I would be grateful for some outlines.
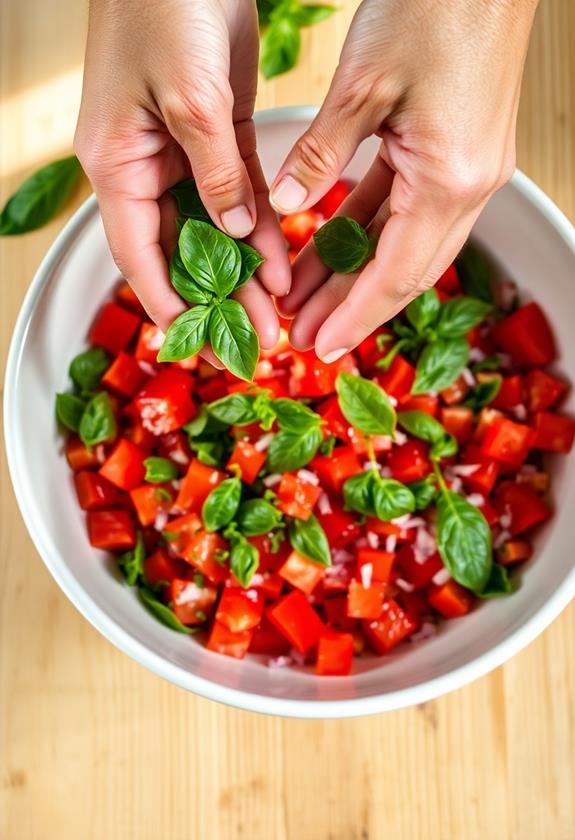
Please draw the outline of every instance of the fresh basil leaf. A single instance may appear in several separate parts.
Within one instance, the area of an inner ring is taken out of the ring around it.
[[[448,434],[442,425],[433,417],[426,412],[414,410],[415,411],[402,412],[398,413],[398,421],[403,428],[414,436],[432,444],[430,454],[433,459],[438,460],[443,457],[449,457],[457,452],[457,441],[452,435]]]
[[[312,427],[319,426],[322,422],[321,416],[303,404],[288,398],[279,398],[273,400],[271,404],[277,418],[278,424],[281,430],[299,432],[304,431]]]
[[[394,344],[384,356],[376,362],[376,367],[379,369],[388,370],[396,356],[401,352],[411,350],[417,345],[417,341],[409,338],[402,338]]]
[[[207,427],[210,417],[207,405],[202,402],[195,417],[183,426],[183,430],[191,437],[196,437],[202,434]]]
[[[289,528],[289,538],[293,549],[301,555],[312,561],[317,563],[322,566],[331,566],[331,553],[327,537],[317,518],[312,514],[306,521],[296,518],[291,521]]]
[[[298,26],[304,27],[316,24],[330,17],[337,9],[336,6],[324,4],[312,5],[301,5],[292,12],[292,17]]]
[[[308,464],[315,455],[323,439],[323,435],[319,426],[312,426],[300,432],[285,430],[279,431],[272,440],[267,452],[267,467],[272,472],[287,472],[301,468]]]
[[[429,454],[432,460],[437,461],[443,458],[452,456],[456,454],[458,450],[458,444],[456,439],[452,434],[445,433],[443,437],[432,444]]]
[[[456,260],[456,269],[464,290],[467,295],[489,303],[493,301],[493,296],[490,279],[490,269],[483,255],[471,244],[467,244],[459,255]]]
[[[256,396],[251,394],[238,392],[232,393],[209,404],[208,409],[210,415],[225,424],[238,426],[247,425],[258,421],[258,414],[255,407]]]
[[[157,356],[158,362],[178,361],[191,357],[200,351],[206,343],[213,309],[212,307],[198,304],[177,317],[169,327],[165,335],[164,340]]]
[[[488,581],[483,591],[477,593],[480,598],[485,599],[489,599],[499,597],[503,597],[513,593],[515,589],[508,575],[507,569],[503,566],[495,563],[492,566]]]
[[[299,28],[296,22],[290,16],[283,16],[276,19],[272,17],[261,38],[260,47],[260,68],[265,79],[269,79],[286,72],[293,68],[297,62],[300,53],[301,43]]]
[[[374,488],[376,477],[374,470],[368,470],[352,476],[345,481],[342,488],[345,508],[347,510],[352,510],[367,516],[375,516],[374,495]]]
[[[484,382],[479,383],[471,388],[467,393],[463,405],[471,408],[475,413],[479,412],[482,408],[490,403],[498,395],[502,382],[502,376],[495,376],[494,378]]]
[[[204,222],[208,224],[213,224],[212,220],[201,199],[194,179],[187,179],[173,186],[169,191],[175,198],[179,212],[182,216]]]
[[[102,348],[94,347],[76,356],[70,364],[69,371],[69,375],[81,394],[86,395],[94,391],[98,386],[103,375],[109,367],[111,361],[109,356]]]
[[[412,389],[413,394],[425,393],[429,391],[439,391],[451,385],[460,374],[467,363],[469,352],[468,340],[462,337],[451,339],[440,339],[427,345],[421,354],[417,363],[415,380]]]
[[[235,291],[241,287],[252,277],[259,267],[264,261],[263,255],[254,248],[245,242],[237,239],[236,244],[240,252],[241,262],[239,278],[235,286]]]
[[[259,340],[243,306],[237,301],[229,299],[216,304],[212,309],[209,325],[209,336],[212,348],[215,354],[231,373],[244,380],[252,381],[259,355]]]
[[[473,364],[471,369],[473,373],[485,371],[498,371],[502,366],[502,361],[500,356],[496,355],[485,357],[485,358]]]
[[[268,431],[271,429],[276,420],[276,414],[270,396],[271,392],[262,390],[256,395],[254,406],[258,419],[260,425],[263,430]]]
[[[313,236],[314,245],[323,263],[334,272],[345,274],[358,271],[372,253],[372,247],[367,234],[363,227],[353,219],[342,216],[337,216],[325,223]]]
[[[180,473],[176,465],[170,460],[166,458],[151,456],[144,460],[144,465],[146,469],[145,481],[152,483],[163,483],[177,479]]]
[[[425,328],[435,324],[441,308],[439,297],[435,289],[428,289],[423,293],[409,303],[405,311],[406,318],[412,325],[418,334],[421,334]]]
[[[330,434],[322,443],[319,448],[319,452],[323,455],[329,457],[332,455],[337,441],[336,437]]]
[[[74,155],[46,165],[31,175],[8,200],[0,214],[0,235],[19,235],[41,227],[53,218],[66,202],[80,177],[82,170],[78,160]]]
[[[78,431],[80,437],[85,446],[89,448],[95,445],[112,439],[116,433],[116,422],[109,397],[106,392],[100,392],[91,399],[86,406],[81,418]]]
[[[231,540],[230,557],[230,568],[232,573],[243,587],[248,587],[259,565],[259,553],[258,549],[240,534],[235,533],[229,536]]]
[[[239,250],[234,240],[211,225],[194,219],[188,219],[184,225],[179,237],[179,252],[184,265],[196,283],[219,298],[224,298],[234,290],[240,275],[241,259]]]
[[[213,298],[213,295],[202,288],[194,281],[184,265],[180,255],[179,248],[176,248],[170,261],[170,279],[174,288],[181,297],[189,302],[197,304],[209,304]]]
[[[403,323],[400,317],[396,317],[391,322],[391,329],[398,338],[407,338],[416,341],[418,337],[417,334],[413,328]]]
[[[143,586],[138,589],[139,597],[143,604],[154,616],[158,621],[171,629],[181,633],[190,634],[197,631],[193,628],[191,628],[181,623],[170,608],[161,602],[151,590]]]
[[[230,523],[236,514],[241,500],[241,480],[236,477],[223,480],[207,497],[202,508],[202,518],[207,531],[212,532],[222,528]]]
[[[138,532],[137,540],[134,548],[121,554],[118,559],[118,565],[128,585],[133,586],[136,584],[139,578],[144,576],[145,547],[142,533]]]
[[[460,297],[446,301],[441,305],[437,327],[437,333],[441,337],[450,339],[463,336],[470,330],[483,321],[492,308],[490,304],[473,297]]]
[[[163,487],[156,487],[154,490],[154,496],[158,501],[171,503],[173,500],[173,496],[170,491]]]
[[[56,395],[56,414],[58,419],[64,426],[72,431],[77,432],[79,428],[80,423],[86,404],[84,400],[70,393],[60,393]]]
[[[257,0],[258,21],[260,26],[265,26],[270,22],[272,14],[276,8],[282,4],[285,0]]]
[[[375,476],[376,479],[373,486],[373,498],[375,514],[381,521],[389,521],[405,514],[414,512],[415,506],[415,500],[411,492],[406,485],[394,479]]]
[[[395,412],[386,393],[379,385],[367,379],[344,372],[339,372],[336,381],[336,388],[342,413],[353,426],[366,434],[381,435],[392,435],[395,428],[396,420]]]
[[[211,439],[207,440],[192,438],[189,442],[190,447],[197,457],[200,462],[210,466],[220,466],[225,458],[226,451],[222,439],[215,440]]]
[[[434,503],[438,495],[438,490],[434,476],[430,475],[423,479],[411,483],[407,485],[414,497],[416,510],[424,510]]]
[[[447,489],[442,489],[438,499],[436,524],[438,549],[443,562],[453,579],[476,593],[483,591],[490,576],[492,565],[492,552],[491,531],[482,513],[461,496]]]
[[[260,498],[256,498],[245,501],[241,504],[238,510],[236,519],[239,530],[246,536],[256,536],[269,533],[278,525],[282,518],[282,513],[268,501]]]

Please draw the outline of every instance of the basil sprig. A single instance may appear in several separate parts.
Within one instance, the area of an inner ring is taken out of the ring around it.
[[[144,576],[145,545],[142,533],[138,532],[137,540],[134,548],[122,553],[118,559],[118,565],[128,585],[134,586],[140,578]]]
[[[485,599],[489,599],[506,596],[513,593],[515,589],[512,582],[509,578],[507,569],[499,564],[493,563],[489,577],[484,589],[477,593],[480,598]]]
[[[0,214],[0,235],[18,235],[37,229],[52,219],[68,200],[82,173],[79,162],[74,155],[46,165],[31,175],[8,200]]]
[[[411,393],[416,394],[442,390],[448,387],[455,381],[467,364],[469,352],[469,343],[465,337],[450,339],[439,339],[426,345],[417,362],[415,378]]]
[[[322,566],[326,567],[331,565],[331,554],[327,537],[317,518],[312,514],[306,521],[295,518],[291,521],[289,528],[289,538],[293,549],[303,556]]]
[[[416,510],[424,510],[436,501],[438,494],[436,479],[434,475],[430,475],[425,478],[418,480],[407,485],[414,497]]]
[[[177,479],[180,473],[174,462],[166,458],[152,456],[144,459],[144,465],[146,469],[145,481],[152,483],[163,483]]]
[[[398,413],[398,422],[410,434],[431,444],[430,455],[432,459],[436,460],[454,455],[457,451],[457,442],[453,435],[449,434],[439,422],[429,414],[423,411],[414,410]]]
[[[56,395],[56,414],[60,422],[67,428],[74,432],[78,432],[82,416],[85,410],[86,402],[81,398],[69,393],[60,393]]]
[[[239,477],[232,477],[224,480],[207,496],[202,508],[202,518],[207,531],[212,532],[220,529],[229,524],[235,516],[240,504],[242,487]]]
[[[373,253],[374,245],[361,225],[353,219],[343,216],[336,216],[324,224],[313,236],[313,242],[322,262],[334,272],[345,274],[358,271]]]
[[[345,508],[369,516],[375,516],[384,522],[415,511],[415,499],[409,487],[394,479],[381,477],[377,469],[374,468],[349,478],[343,483],[343,492]]]
[[[376,383],[365,378],[340,371],[336,380],[336,387],[340,407],[347,420],[356,428],[368,435],[392,435],[395,429],[396,417],[394,410],[385,391]]]
[[[254,498],[241,503],[237,512],[236,520],[239,529],[244,536],[256,536],[266,534],[270,532],[279,525],[282,520],[282,513],[268,500],[261,498]]]
[[[491,272],[483,254],[474,247],[471,243],[467,243],[456,259],[457,272],[466,294],[487,303],[492,303],[493,296],[490,279]]]
[[[260,66],[263,76],[268,79],[286,72],[294,67],[298,60],[301,46],[300,28],[315,24],[327,18],[336,10],[335,6],[324,4],[308,5],[296,0],[257,0],[257,4],[260,26],[263,30],[260,54]]]
[[[70,364],[69,369],[69,374],[78,392],[82,396],[87,396],[97,389],[103,375],[110,365],[110,357],[102,348],[94,347],[81,353],[74,358]]]
[[[475,413],[479,412],[482,408],[490,403],[498,395],[502,382],[502,377],[498,375],[487,381],[479,383],[471,388],[466,395],[463,405],[471,408]]]
[[[243,587],[248,587],[259,565],[259,551],[253,544],[249,542],[243,534],[238,531],[235,523],[232,523],[224,532],[224,536],[230,543],[230,570]]]

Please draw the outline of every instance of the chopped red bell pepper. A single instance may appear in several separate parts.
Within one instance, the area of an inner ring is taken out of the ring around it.
[[[144,527],[154,524],[158,515],[162,512],[168,512],[173,504],[175,494],[173,488],[168,484],[150,484],[146,483],[132,489],[129,494],[137,514],[140,524]]]
[[[200,530],[190,535],[180,553],[181,557],[204,575],[214,584],[222,583],[228,576],[228,565],[225,558],[229,550],[228,542],[218,533],[210,533],[204,530]]]
[[[375,653],[382,655],[387,653],[395,647],[401,641],[414,633],[419,625],[418,621],[406,611],[393,599],[389,599],[384,602],[380,619],[374,620],[362,621],[362,627],[365,637]]]
[[[272,657],[285,656],[289,653],[290,645],[288,641],[269,620],[264,614],[259,625],[254,630],[249,649],[250,653],[265,655]]]
[[[277,492],[277,500],[279,509],[287,515],[306,521],[311,515],[316,502],[323,492],[321,487],[292,473],[284,473]]]
[[[381,372],[376,375],[375,379],[380,386],[385,390],[387,394],[393,396],[398,400],[410,394],[415,378],[415,368],[406,360],[402,356],[398,354],[393,360],[387,371]]]
[[[434,470],[428,455],[428,446],[424,441],[411,439],[401,446],[394,446],[387,457],[387,464],[391,471],[393,478],[403,483],[408,483],[425,478]]]
[[[197,459],[193,459],[182,481],[176,501],[176,506],[182,510],[192,510],[200,512],[204,502],[209,494],[226,478],[226,473],[204,464]]]
[[[223,624],[216,620],[214,621],[210,635],[206,645],[207,649],[211,651],[238,659],[243,659],[247,653],[251,643],[254,631],[250,629],[236,633],[232,632]]]
[[[142,369],[134,357],[122,351],[117,356],[102,378],[102,384],[121,395],[125,397],[132,397],[148,377],[148,375]]]
[[[327,436],[332,435],[344,443],[348,443],[349,439],[350,425],[342,413],[338,400],[336,396],[330,396],[319,405],[316,410],[320,415],[324,421],[324,431]]]
[[[182,561],[170,556],[164,548],[159,548],[146,558],[143,565],[144,571],[144,577],[149,586],[153,588],[159,587],[163,584],[167,586],[176,578],[184,579],[186,572],[186,564]]]
[[[161,435],[178,429],[191,420],[197,414],[197,408],[191,396],[194,382],[193,378],[186,371],[170,368],[162,371],[150,379],[134,399],[134,404],[142,419],[143,424],[154,434]]]
[[[322,635],[319,640],[316,663],[316,673],[320,676],[346,676],[351,674],[354,649],[354,638],[352,634],[346,633],[339,633],[332,630]]]
[[[417,589],[421,589],[429,584],[436,573],[444,568],[442,560],[437,552],[433,553],[422,562],[418,562],[412,545],[406,544],[399,549],[397,556],[397,564],[401,573],[401,577]]]
[[[115,303],[109,302],[100,311],[90,333],[90,340],[92,344],[99,346],[115,354],[125,350],[142,321],[138,316]]]
[[[551,510],[543,499],[530,487],[526,484],[521,484],[511,481],[503,481],[497,487],[494,494],[494,506],[503,522],[508,517],[510,517],[510,523],[505,525],[505,530],[513,537],[549,519],[551,515]]]
[[[490,493],[499,475],[500,469],[499,463],[492,458],[485,455],[481,448],[471,442],[466,448],[463,454],[462,462],[466,465],[474,465],[478,468],[471,473],[462,476],[463,482],[468,489],[482,494],[486,496]]]
[[[159,440],[155,438],[159,455],[172,461],[183,471],[188,469],[193,457],[186,434],[179,430],[160,436]]]
[[[95,510],[120,506],[122,505],[125,498],[117,488],[103,477],[96,472],[86,470],[82,470],[74,474],[74,481],[80,507],[84,510]]]
[[[497,394],[490,404],[495,408],[505,409],[512,408],[522,403],[523,399],[523,377],[517,374],[510,376],[506,376],[502,378],[500,388]],[[478,376],[478,381],[482,381]]]
[[[439,399],[436,395],[422,394],[410,395],[399,398],[401,411],[421,411],[437,418],[439,411]]]
[[[487,429],[481,445],[481,449],[484,455],[514,466],[519,466],[524,462],[534,441],[535,435],[533,431],[529,426],[517,423],[507,418],[502,417],[496,419]]]
[[[506,318],[493,326],[492,333],[497,345],[507,353],[520,364],[531,366],[538,365],[545,365],[554,360],[556,354],[555,343],[551,329],[546,317],[537,303],[531,302],[521,307]]]
[[[195,582],[185,579],[174,579],[170,582],[168,597],[175,615],[182,624],[189,625],[203,625],[213,612],[218,595],[218,591],[216,587],[204,584],[200,586]]]
[[[103,444],[96,445],[90,450],[83,444],[79,437],[72,435],[67,440],[65,452],[67,460],[72,470],[76,471],[94,469],[102,465],[105,459],[105,449]]]
[[[373,582],[369,586],[365,586],[360,581],[352,580],[349,585],[348,591],[347,612],[349,617],[363,619],[376,619],[380,617],[385,595],[385,583]]]
[[[340,492],[342,486],[346,479],[361,472],[362,466],[357,455],[353,449],[349,447],[336,447],[331,456],[316,455],[311,463],[311,469],[317,473],[320,479],[320,483],[336,494]]]
[[[432,584],[428,591],[428,599],[430,604],[445,618],[449,619],[459,617],[469,612],[473,604],[473,595],[453,580],[449,580],[445,584],[438,586]]]
[[[252,443],[245,439],[240,439],[236,443],[233,451],[226,465],[227,470],[234,466],[239,468],[242,480],[248,484],[253,484],[257,477],[266,460],[266,452],[260,450]]]
[[[459,445],[465,445],[471,438],[473,433],[474,417],[472,409],[464,406],[446,406],[441,408],[440,420],[448,434],[453,435],[457,441]]]
[[[217,608],[216,615],[217,621],[223,624],[231,631],[235,633],[255,628],[260,622],[262,617],[264,602],[262,594],[256,588],[245,589],[229,586],[224,589]]]
[[[306,653],[317,645],[321,636],[324,626],[320,618],[308,601],[305,595],[298,590],[293,590],[269,608],[267,614],[269,619],[288,640],[292,646],[302,653]]]
[[[285,580],[306,594],[310,594],[324,576],[324,568],[311,560],[299,554],[294,550],[290,554],[277,573]]]
[[[157,364],[157,356],[164,339],[164,335],[160,328],[155,324],[145,322],[141,325],[140,329],[134,355],[137,360],[144,361],[150,364]]]
[[[136,531],[131,514],[126,509],[113,509],[109,510],[96,510],[88,511],[87,518],[88,531],[90,544],[94,547],[108,551],[123,551],[133,548],[136,542]]]
[[[128,491],[143,483],[146,472],[144,461],[148,456],[147,452],[141,449],[126,438],[122,438],[114,448],[100,469],[100,474],[109,481],[120,489]]]
[[[360,582],[367,573],[361,570],[367,568],[370,579],[374,582],[384,583],[388,583],[391,577],[391,573],[395,558],[395,553],[389,552],[379,549],[372,549],[363,547],[359,548],[355,547],[357,576]]]
[[[351,372],[355,367],[355,360],[349,352],[333,363],[326,364],[317,357],[314,350],[310,350],[303,353],[294,354],[294,373],[293,382],[298,396],[306,398],[317,398],[335,393],[335,384],[338,374],[342,371]]]
[[[340,549],[345,548],[355,541],[360,535],[360,528],[353,516],[347,512],[338,504],[330,498],[329,503],[330,508],[328,513],[318,509],[316,515],[321,525],[325,532],[331,546],[336,549]]]
[[[529,411],[532,412],[543,411],[551,407],[562,398],[567,391],[569,387],[567,383],[549,374],[544,370],[534,369],[529,372],[525,378],[526,404]]]
[[[347,632],[352,631],[357,627],[357,620],[348,616],[347,611],[347,599],[346,595],[337,595],[325,599],[324,605],[324,609],[330,626],[338,630]]]
[[[202,522],[197,513],[194,512],[169,520],[163,532],[165,539],[169,542],[170,548],[174,553],[181,556],[191,537],[195,534],[202,530]]]
[[[567,453],[571,451],[575,437],[575,420],[562,415],[541,411],[534,414],[535,439],[532,444],[533,448],[554,452]]]

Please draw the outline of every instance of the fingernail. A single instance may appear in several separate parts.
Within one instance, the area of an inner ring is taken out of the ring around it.
[[[272,204],[281,212],[285,213],[289,213],[298,209],[308,196],[308,189],[290,175],[285,175],[273,189],[270,196]]]
[[[247,236],[251,231],[253,227],[253,221],[249,209],[244,204],[222,213],[221,218],[222,223],[228,234],[235,238],[241,238]]]
[[[346,353],[348,352],[348,348],[343,347],[333,350],[321,357],[322,361],[327,364],[331,364],[340,358]]]

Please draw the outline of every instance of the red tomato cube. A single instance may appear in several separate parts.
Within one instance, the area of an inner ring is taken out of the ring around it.
[[[184,371],[169,367],[150,379],[134,399],[134,405],[141,417],[144,426],[155,435],[162,435],[180,428],[192,419],[197,414],[197,408],[191,397],[194,381],[192,376]]]
[[[173,504],[175,494],[172,487],[168,484],[143,484],[131,490],[130,491],[130,496],[141,525],[145,527],[153,525],[159,513],[169,511]]]
[[[575,437],[575,420],[562,415],[541,411],[534,415],[535,438],[532,444],[533,448],[554,452],[567,453],[571,451]]]
[[[353,516],[349,513],[343,510],[343,508],[332,499],[329,499],[329,508],[318,509],[316,515],[327,536],[330,546],[335,549],[341,549],[345,548],[356,541],[360,534],[360,528]]]
[[[244,658],[250,646],[254,630],[246,630],[241,632],[235,633],[231,631],[223,624],[216,620],[213,624],[211,632],[206,646],[208,650],[235,658],[240,659]]]
[[[313,508],[322,492],[321,487],[291,473],[285,473],[282,477],[277,493],[279,509],[287,515],[306,521],[311,516]]]
[[[88,511],[87,518],[88,531],[90,544],[94,547],[108,551],[123,551],[133,548],[136,542],[136,532],[131,514],[127,510],[119,509],[111,510],[96,510]]]
[[[387,464],[391,471],[393,478],[403,483],[409,483],[424,478],[433,471],[433,466],[428,457],[428,445],[420,440],[408,440],[403,446],[394,446],[387,457]]]
[[[319,201],[314,205],[314,209],[322,215],[326,220],[332,217],[337,210],[353,189],[353,185],[350,182],[339,179],[335,183]]]
[[[449,434],[453,435],[457,441],[459,445],[464,445],[469,442],[473,434],[474,418],[472,409],[464,406],[446,406],[441,408],[440,417],[441,423]]]
[[[534,441],[535,435],[533,431],[529,426],[517,423],[501,416],[495,420],[487,429],[481,445],[481,451],[487,456],[511,465],[518,466],[524,462]]]
[[[241,438],[237,442],[226,466],[229,471],[231,467],[239,467],[242,480],[248,484],[252,484],[256,479],[266,460],[266,451],[260,451],[253,443]]]
[[[352,634],[331,632],[322,635],[319,640],[316,663],[316,674],[323,676],[346,676],[351,674],[354,649],[354,638]]]
[[[432,585],[428,592],[428,599],[430,604],[445,618],[449,619],[459,617],[469,612],[474,602],[474,598],[471,592],[462,587],[453,580],[449,580],[444,584],[440,586]]]
[[[380,619],[362,622],[362,629],[367,640],[375,653],[382,655],[387,653],[403,640],[415,632],[419,625],[417,620],[400,606],[394,599],[384,601]]]
[[[79,437],[72,435],[67,440],[65,452],[68,463],[72,470],[76,471],[93,469],[101,466],[105,459],[105,449],[103,444],[96,445],[90,450],[83,444]]]
[[[538,304],[532,302],[521,307],[503,320],[494,325],[492,332],[494,338],[499,347],[509,354],[518,363],[531,366],[536,365],[545,365],[554,360],[556,354],[554,338],[548,321]]]
[[[300,251],[311,238],[321,225],[322,219],[320,215],[313,210],[306,210],[301,212],[293,213],[282,218],[280,224],[283,234],[289,245],[296,251]]]
[[[86,470],[78,471],[74,476],[74,481],[80,507],[84,510],[94,510],[119,506],[123,504],[126,498],[117,488],[98,473]]]
[[[280,656],[285,656],[289,653],[290,645],[288,641],[269,620],[264,614],[259,626],[254,629],[252,638],[249,649],[250,653],[265,655],[273,657]]]
[[[374,582],[367,586],[356,580],[352,580],[349,585],[347,607],[347,613],[349,617],[363,619],[377,619],[381,616],[385,593],[385,584],[378,582]]]
[[[333,452],[331,456],[316,455],[311,463],[311,469],[317,473],[320,479],[321,484],[336,494],[340,492],[343,484],[347,478],[362,472],[362,466],[357,455],[353,449],[349,447],[337,447]]]
[[[119,394],[126,397],[132,397],[148,377],[133,356],[120,352],[102,378],[102,384]]]
[[[144,577],[149,586],[153,588],[158,587],[163,583],[168,584],[176,578],[184,578],[186,571],[186,567],[183,562],[170,556],[164,548],[159,549],[144,559]]]
[[[569,387],[567,383],[553,376],[542,370],[536,369],[529,371],[525,379],[526,402],[528,410],[531,412],[543,411],[554,405],[567,391]]]
[[[434,553],[422,562],[416,560],[414,551],[411,545],[405,544],[399,550],[397,556],[397,564],[400,570],[402,578],[417,589],[423,588],[430,583],[435,574],[443,568],[443,563],[438,553]]]
[[[477,468],[472,473],[462,476],[463,483],[470,490],[486,495],[490,493],[500,472],[500,466],[497,461],[486,456],[480,447],[470,443],[466,448],[463,454],[463,464],[470,465],[475,465]]]
[[[206,585],[199,586],[196,582],[184,579],[173,579],[170,584],[169,591],[169,600],[172,604],[173,612],[181,623],[187,625],[199,625],[205,623],[213,611],[218,594],[217,587]]]
[[[501,519],[511,518],[511,522],[504,528],[512,537],[525,531],[549,519],[551,515],[551,510],[545,502],[530,486],[510,481],[504,481],[496,488],[494,496],[494,506]]]
[[[385,390],[387,394],[399,399],[410,394],[415,378],[415,368],[408,361],[398,354],[393,360],[388,370],[378,373],[373,379]]]
[[[216,614],[217,621],[223,624],[231,631],[235,633],[255,628],[261,621],[264,603],[262,595],[254,588],[246,589],[235,587],[227,587],[223,590]]]
[[[128,491],[143,483],[146,472],[144,461],[148,456],[146,452],[135,445],[129,440],[122,438],[112,451],[100,469],[100,474],[113,484],[121,489]]]
[[[356,548],[356,559],[357,577],[361,581],[367,574],[373,582],[388,583],[391,577],[391,572],[395,557],[395,553],[384,551],[379,549],[363,548]],[[364,571],[367,567],[368,572]]]
[[[214,584],[222,583],[228,576],[228,566],[225,560],[229,547],[225,539],[219,533],[209,533],[204,530],[200,530],[190,535],[179,555],[209,579]]]
[[[324,568],[318,564],[299,554],[294,550],[290,554],[278,572],[281,577],[292,585],[306,594],[310,594],[324,576]]]
[[[293,590],[269,608],[267,615],[272,624],[286,637],[292,646],[302,653],[306,653],[318,644],[324,625],[304,594],[298,590]]]
[[[115,354],[124,350],[131,340],[142,321],[138,316],[115,303],[109,302],[100,311],[90,333],[90,342]]]
[[[182,481],[176,501],[176,506],[182,510],[193,510],[199,513],[208,495],[227,477],[225,473],[213,467],[204,464],[197,459],[193,459]]]

